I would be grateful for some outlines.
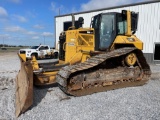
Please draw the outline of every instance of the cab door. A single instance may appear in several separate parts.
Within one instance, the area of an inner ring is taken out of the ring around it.
[[[41,57],[45,57],[45,55],[47,55],[50,51],[49,52],[49,47],[47,46],[42,46],[39,48],[40,54]]]

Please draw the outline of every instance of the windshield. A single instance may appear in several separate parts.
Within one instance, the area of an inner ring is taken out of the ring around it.
[[[118,14],[118,19],[117,17],[118,22],[118,26],[117,24],[118,30],[118,34],[120,35],[124,35],[127,31],[127,20],[126,16],[122,16],[122,14]]]
[[[100,16],[96,15],[98,16],[93,16],[95,17],[91,19],[93,19],[92,22],[91,27],[95,29],[98,28],[98,17]]]
[[[114,25],[115,21],[115,15],[111,14],[105,14],[103,15],[102,16],[100,26],[100,41],[99,48],[102,49],[108,48],[111,44],[115,27]]]
[[[33,46],[29,49],[36,49],[40,46]]]

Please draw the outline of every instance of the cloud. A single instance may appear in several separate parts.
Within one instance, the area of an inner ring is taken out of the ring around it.
[[[56,3],[55,2],[51,2],[51,9],[52,11],[56,11],[57,10]]]
[[[47,32],[43,32],[42,35],[43,36],[49,37],[53,36],[53,33]]]
[[[13,20],[19,21],[20,22],[24,22],[22,23],[27,22],[27,19],[25,17],[18,15],[14,15],[16,14],[12,15]]]
[[[4,22],[2,23],[8,22],[8,18],[0,18],[0,22]]]
[[[52,2],[51,1],[51,5],[50,10],[51,10],[58,15],[61,14],[61,15],[64,14],[76,12],[78,12],[78,10],[74,7],[66,8],[65,6],[57,4],[58,3]]]
[[[10,26],[3,29],[7,32],[25,32],[25,29],[19,26]]]
[[[36,40],[40,38],[39,36],[33,36],[32,39]]]
[[[21,3],[21,0],[7,0],[13,3],[17,3],[15,4]]]
[[[99,1],[101,0],[89,0],[89,2],[87,3],[82,4],[81,7],[81,11],[84,11],[98,9],[103,8],[116,6],[121,5],[129,4],[137,2],[152,1],[150,0],[106,0],[108,1],[104,0]]]
[[[0,38],[9,38],[11,36],[8,34],[0,34]]]
[[[44,26],[42,25],[37,24],[33,26],[33,28],[40,29],[44,29]]]
[[[27,31],[26,34],[31,35],[36,35],[37,33],[33,31]]]
[[[0,7],[0,17],[8,17],[8,13],[7,12],[3,7]]]
[[[28,17],[36,18],[37,14],[35,11],[35,10],[31,11],[27,11],[26,14]]]
[[[50,9],[57,14],[61,14],[59,13],[61,12],[65,9],[63,5],[59,5],[54,2],[51,2],[51,8]]]

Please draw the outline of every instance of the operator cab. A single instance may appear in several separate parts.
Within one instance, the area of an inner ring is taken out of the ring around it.
[[[117,35],[125,35],[127,32],[128,25],[127,22],[127,11],[123,10],[122,13],[113,12],[109,13],[105,13],[99,14],[95,16],[92,18],[91,27],[94,28],[95,32],[95,50],[102,51],[108,50],[110,46],[111,46],[115,39]],[[137,28],[138,14],[132,12],[131,15],[131,26],[132,34],[134,34]]]

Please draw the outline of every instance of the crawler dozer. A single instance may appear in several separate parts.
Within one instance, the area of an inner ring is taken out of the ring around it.
[[[143,42],[138,39],[134,34],[135,34],[137,28],[138,18],[138,13],[126,10],[122,10],[121,14],[117,12],[102,13],[97,15],[92,18],[91,24],[89,28],[84,28],[82,27],[84,20],[81,16],[78,20],[79,24],[79,28],[75,28],[74,24],[75,19],[72,14],[72,26],[66,31],[61,33],[59,37],[59,62],[39,63],[34,57],[30,60],[26,61],[24,53],[18,53],[21,63],[21,69],[17,75],[16,84],[16,116],[25,111],[30,107],[33,101],[33,84],[39,86],[52,84],[57,82],[61,90],[70,95],[77,96],[81,96],[103,91],[125,87],[136,86],[145,84],[149,80],[151,73],[150,68],[142,52],[143,48]]]

